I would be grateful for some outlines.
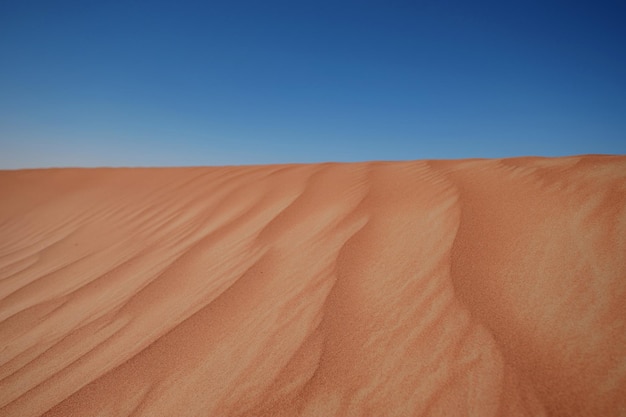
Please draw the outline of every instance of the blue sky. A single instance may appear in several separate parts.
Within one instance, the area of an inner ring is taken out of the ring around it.
[[[626,154],[626,7],[619,1],[412,1],[222,1],[0,1],[0,168],[63,166],[160,166],[485,157],[529,155],[555,156],[588,153]]]

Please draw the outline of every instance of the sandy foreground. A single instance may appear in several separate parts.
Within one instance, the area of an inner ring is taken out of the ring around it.
[[[626,416],[626,157],[589,156],[564,158],[295,165],[200,168],[23,170],[0,172],[0,416],[466,416]]]

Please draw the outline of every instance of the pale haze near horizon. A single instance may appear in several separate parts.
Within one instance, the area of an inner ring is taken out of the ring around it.
[[[231,2],[227,3],[119,2],[95,3],[63,2],[3,2],[0,6],[0,169],[76,166],[169,166],[257,164],[303,162],[513,157],[527,155],[626,154],[626,52],[625,7],[615,2],[527,2],[520,4],[501,2],[414,2],[368,3],[324,2],[300,6],[285,2]]]

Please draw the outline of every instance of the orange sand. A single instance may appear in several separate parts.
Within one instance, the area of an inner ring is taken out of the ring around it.
[[[554,159],[528,158],[521,159],[160,169],[61,169],[0,172],[0,416],[356,416],[626,416],[626,157],[589,156]]]

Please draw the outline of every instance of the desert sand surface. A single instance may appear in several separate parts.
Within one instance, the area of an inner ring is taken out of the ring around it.
[[[229,416],[626,416],[626,157],[586,156],[549,159],[540,158],[187,168],[18,170],[0,172],[0,416]]]

